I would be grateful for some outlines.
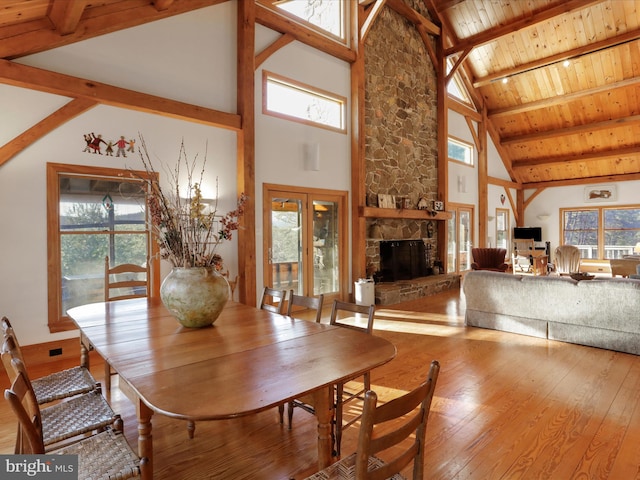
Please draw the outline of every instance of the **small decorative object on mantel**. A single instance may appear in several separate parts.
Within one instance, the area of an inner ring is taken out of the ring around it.
[[[429,208],[429,202],[425,197],[421,197],[418,202],[417,204],[417,208],[420,210],[428,210]]]
[[[381,208],[396,208],[396,200],[394,195],[382,194],[378,194],[378,207]]]
[[[433,210],[438,211],[436,212],[444,211],[444,202],[435,200],[433,203]]]
[[[144,140],[141,135],[140,158],[151,180],[148,201],[152,230],[159,245],[161,258],[168,260],[173,266],[172,272],[164,279],[160,291],[160,297],[164,304],[183,326],[197,328],[212,325],[220,314],[229,297],[229,285],[224,276],[219,273],[223,266],[223,260],[216,250],[219,243],[232,238],[232,232],[238,229],[238,218],[243,215],[246,196],[241,194],[237,203],[237,208],[223,216],[217,215],[217,183],[215,199],[207,203],[202,197],[201,189],[206,162],[206,150],[199,176],[195,177],[196,160],[190,161],[187,157],[184,143],[181,144],[178,159],[170,178],[170,193],[163,192],[152,164]],[[186,185],[180,186],[181,168],[186,170]],[[185,193],[187,198],[181,198],[177,192]]]

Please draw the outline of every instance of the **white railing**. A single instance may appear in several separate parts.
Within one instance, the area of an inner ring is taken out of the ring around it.
[[[622,258],[626,255],[633,255],[635,245],[628,246],[605,246],[605,259],[615,259]],[[585,245],[576,245],[580,250],[581,254],[581,258],[586,259],[598,259],[598,251],[597,246]]]

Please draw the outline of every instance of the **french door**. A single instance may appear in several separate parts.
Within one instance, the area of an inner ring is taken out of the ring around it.
[[[263,259],[264,285],[279,289],[292,290],[297,294],[311,296],[324,294],[326,303],[340,297],[347,292],[347,213],[346,208],[347,192],[265,184],[263,192],[264,206],[264,252]]]
[[[448,211],[452,212],[452,217],[448,221],[448,225],[447,236],[448,238],[447,273],[460,273],[471,269],[472,258],[471,249],[474,236],[473,225],[473,206],[469,205],[453,204],[448,204]]]

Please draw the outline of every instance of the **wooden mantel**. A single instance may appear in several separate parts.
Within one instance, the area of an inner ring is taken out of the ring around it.
[[[431,220],[442,221],[448,220],[452,218],[452,214],[449,212],[435,212],[431,210],[407,209],[395,209],[372,207],[359,207],[359,216],[366,218],[378,218],[401,219]]]

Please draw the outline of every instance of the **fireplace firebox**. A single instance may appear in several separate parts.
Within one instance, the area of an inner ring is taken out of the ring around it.
[[[392,282],[400,280],[407,280],[428,275],[427,263],[425,253],[425,246],[423,240],[394,240],[392,241],[381,241],[379,245],[380,253],[380,262],[379,281],[386,282]]]

